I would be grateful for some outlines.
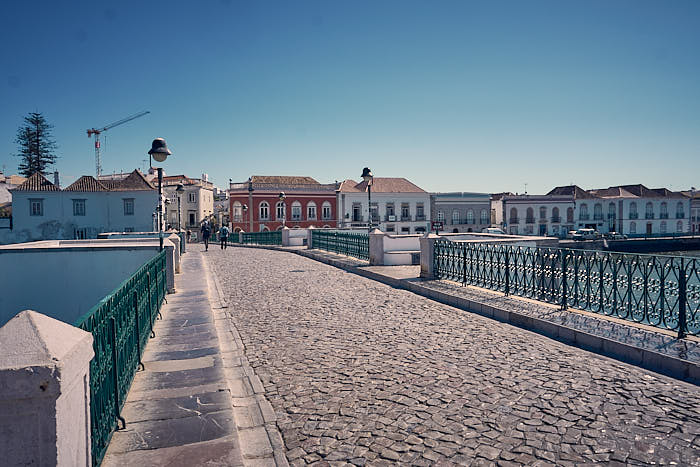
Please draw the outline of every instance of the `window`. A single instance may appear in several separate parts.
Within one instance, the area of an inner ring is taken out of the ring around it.
[[[509,223],[513,224],[517,224],[519,222],[518,219],[517,209],[515,208],[511,208],[510,212],[510,216]]]
[[[124,232],[134,232],[134,227],[125,227],[124,230]]]
[[[469,224],[474,224],[474,219],[475,221],[474,215],[474,211],[471,209],[470,208],[467,212],[466,219],[466,223]]]
[[[608,215],[608,219],[615,219],[616,217],[616,213],[615,204],[612,202],[609,203]]]
[[[402,227],[401,229],[401,233],[404,234],[409,234],[410,232],[410,227]]]
[[[480,224],[485,225],[485,224],[489,224],[489,219],[488,212],[486,209],[482,209],[480,213]]]
[[[542,220],[546,220],[547,216],[547,208],[543,206],[539,208],[539,218]]]
[[[188,193],[188,202],[191,203],[196,203],[197,201],[196,194],[195,192],[192,192]]]
[[[417,203],[416,206],[416,221],[425,220],[424,204],[422,203]]]
[[[453,210],[452,215],[452,224],[460,224],[460,214],[458,210]]]
[[[445,214],[443,211],[439,210],[437,213],[437,221],[442,222],[444,222],[445,218]]]
[[[649,203],[646,203],[645,216],[646,219],[654,219],[653,206],[651,202],[647,202]]]
[[[635,222],[631,222],[630,225],[630,233],[632,234],[636,234],[636,224]]]
[[[332,215],[330,202],[326,201],[322,204],[322,216],[324,220],[326,220],[331,219]]]
[[[554,223],[558,223],[561,221],[559,215],[559,209],[558,207],[554,207],[552,210],[552,222]]]
[[[668,219],[668,213],[667,204],[666,202],[662,202],[660,206],[660,214],[659,218],[662,219]]]
[[[402,203],[401,208],[401,220],[408,221],[410,221],[410,213],[409,204],[407,203]]]
[[[567,208],[567,223],[573,223],[574,221],[574,210],[572,207],[568,207],[570,208]]]
[[[582,220],[588,220],[589,218],[587,204],[581,204],[579,210],[579,219]]]
[[[127,198],[123,199],[123,204],[124,214],[125,216],[129,216],[134,215],[134,198]]]
[[[676,217],[677,219],[681,219],[684,218],[684,207],[682,202],[678,202],[677,204]]]
[[[386,232],[395,232],[395,226],[393,225],[387,225],[386,228]]]
[[[238,222],[242,221],[242,206],[240,202],[236,201],[233,205],[233,220],[234,222]]]
[[[277,220],[281,220],[286,218],[286,207],[284,202],[279,200],[276,204],[276,218]]]
[[[664,234],[667,233],[667,225],[666,221],[662,221],[660,224],[660,233]]]
[[[683,231],[683,223],[682,221],[678,221],[677,223],[676,230],[677,233],[682,233]]]
[[[73,199],[73,215],[76,216],[85,216],[85,199]]]
[[[526,211],[526,223],[534,223],[534,212],[533,208],[529,207],[528,207]]]
[[[361,222],[362,220],[362,208],[361,204],[357,203],[354,203],[352,207],[353,213],[352,218],[353,222]]]
[[[394,203],[387,203],[385,208],[386,210],[387,221],[388,220],[392,220],[387,218],[390,216],[395,216],[395,208]]]
[[[313,202],[309,202],[307,205],[307,220],[316,220],[317,216],[316,204]]]
[[[259,205],[259,219],[262,220],[269,220],[269,205],[266,201],[262,201]]]
[[[292,207],[291,217],[293,221],[300,221],[302,217],[302,207],[300,202],[295,200],[292,204],[291,209]]]
[[[601,220],[603,219],[602,208],[602,204],[597,202],[594,206],[594,220]]]
[[[631,202],[629,208],[629,218],[632,219],[637,219],[638,217],[637,206],[636,202]]]
[[[43,199],[30,199],[30,216],[43,216]]]
[[[189,226],[196,226],[196,213],[193,211],[189,211],[188,214]]]

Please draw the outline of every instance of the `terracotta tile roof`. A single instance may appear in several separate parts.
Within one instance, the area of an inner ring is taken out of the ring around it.
[[[57,187],[43,176],[37,172],[30,176],[27,180],[20,185],[10,191],[60,191],[58,187]]]
[[[110,183],[109,189],[112,191],[118,191],[151,190],[156,189],[144,176],[140,171],[135,170],[122,180],[115,180],[116,183],[112,184]]]
[[[372,183],[372,192],[377,193],[427,193],[427,192],[406,179],[404,178],[378,177],[374,177]],[[367,182],[363,181],[351,187],[352,180],[346,180],[341,184],[340,191],[343,192],[367,192],[366,188]]]
[[[359,184],[353,180],[349,179],[342,181],[339,188],[340,193],[341,192],[360,192],[360,190],[355,187]]]
[[[641,184],[637,184],[633,185],[628,185],[614,186],[604,189],[590,190],[591,193],[601,197],[614,197],[633,198],[637,197],[646,198],[666,198],[670,197],[675,198],[680,198],[686,196],[681,193],[672,191],[665,188],[660,188],[650,189]]]
[[[575,199],[591,199],[596,197],[592,194],[576,185],[570,185],[568,186],[562,186],[556,187],[546,195],[571,196]]]
[[[85,192],[89,192],[108,191],[107,187],[101,182],[97,180],[91,176],[82,176],[77,180],[73,183],[64,189],[64,191]]]
[[[320,185],[317,181],[311,177],[303,176],[257,176],[255,175],[251,177],[253,184],[287,185]]]

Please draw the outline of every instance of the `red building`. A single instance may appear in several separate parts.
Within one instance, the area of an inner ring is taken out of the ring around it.
[[[246,182],[229,184],[229,197],[232,231],[256,232],[278,230],[286,226],[290,228],[337,228],[336,194],[337,184],[320,184],[311,177],[289,176],[252,176]],[[284,198],[280,200],[280,193],[284,193]]]

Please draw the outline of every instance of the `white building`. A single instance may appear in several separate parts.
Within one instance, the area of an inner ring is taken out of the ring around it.
[[[374,177],[371,186],[371,202],[372,226],[389,233],[422,233],[429,230],[430,212],[430,194],[404,178],[394,178]],[[337,193],[337,200],[338,224],[340,228],[367,228],[369,219],[367,182],[358,183],[352,180],[346,180],[341,183]]]
[[[183,185],[184,191],[181,195],[180,202],[181,217],[180,222],[182,228],[198,228],[202,221],[214,215],[214,187],[212,183],[207,180],[206,173],[201,179],[191,178],[184,175],[176,175],[163,177],[163,189],[164,195],[169,202],[166,205],[166,223],[176,229],[178,225],[178,196],[175,190],[179,184]]]
[[[690,198],[682,193],[668,190],[664,188],[651,189],[639,184],[611,187],[604,189],[585,190],[575,185],[556,187],[545,195],[494,195],[492,202],[497,224],[502,226],[508,233],[526,235],[549,235],[565,237],[568,231],[583,228],[591,228],[601,233],[616,232],[632,236],[652,235],[656,236],[684,234],[690,232]]]
[[[431,198],[432,221],[442,222],[444,231],[453,233],[464,232],[479,232],[491,226],[491,210],[490,195],[483,193],[461,192],[449,192],[445,193],[432,193]]]
[[[15,241],[20,242],[37,240],[95,238],[100,232],[153,231],[153,217],[157,204],[157,191],[144,177],[139,171],[136,170],[121,180],[97,180],[91,176],[83,176],[65,189],[61,189],[37,172],[19,186],[12,190],[13,236]]]

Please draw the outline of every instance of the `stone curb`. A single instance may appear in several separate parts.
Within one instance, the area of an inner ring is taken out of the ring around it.
[[[514,312],[431,289],[420,284],[420,280],[410,281],[390,277],[371,271],[363,269],[340,258],[336,259],[316,254],[311,250],[292,250],[281,247],[255,245],[254,248],[263,248],[294,253],[400,289],[407,290],[435,301],[537,333],[569,345],[575,346],[591,352],[697,385],[700,385],[700,365],[689,361],[589,333],[556,323]],[[242,247],[252,247],[247,245],[238,245]]]
[[[214,307],[215,321],[227,383],[231,395],[231,399],[241,450],[245,465],[253,467],[266,466],[289,467],[285,448],[277,425],[275,412],[265,396],[264,386],[245,356],[245,348],[235,325],[233,313],[228,308],[222,288],[216,276],[212,274],[206,259],[204,257],[205,274],[210,287],[211,302]]]

